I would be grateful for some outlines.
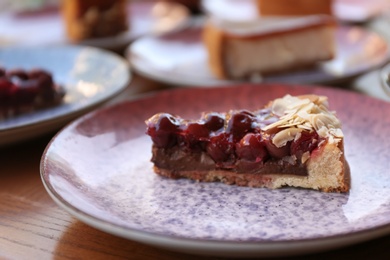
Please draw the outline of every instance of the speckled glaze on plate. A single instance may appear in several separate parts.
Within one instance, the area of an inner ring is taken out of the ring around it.
[[[202,41],[201,36],[203,20],[199,19],[194,22],[194,26],[184,31],[160,36],[146,36],[138,39],[131,44],[126,51],[126,55],[133,69],[139,73],[158,81],[176,85],[180,87],[193,86],[202,87],[217,86],[229,84],[239,84],[238,80],[225,80],[217,79],[210,71],[207,60],[207,51]],[[346,80],[383,65],[390,57],[390,52],[386,40],[378,34],[358,26],[341,25],[336,27],[335,34],[336,55],[334,59],[320,63],[316,66],[302,70],[271,75],[266,75],[252,82],[298,84],[329,84]]]
[[[0,66],[9,69],[14,69],[18,68],[27,70],[35,68],[40,68],[45,69],[51,73],[55,82],[63,86],[66,92],[63,103],[57,106],[32,112],[9,118],[0,121],[0,146],[17,142],[58,129],[71,120],[93,108],[117,94],[125,88],[131,79],[131,73],[127,61],[118,55],[110,52],[91,47],[84,47],[61,45],[62,46],[40,47],[5,47],[0,50]]]
[[[101,230],[130,239],[165,248],[189,253],[224,256],[276,256],[308,253],[340,247],[390,233],[390,162],[387,157],[390,152],[390,140],[388,136],[390,125],[390,104],[376,99],[343,90],[312,86],[262,85],[242,85],[236,86],[202,89],[198,88],[178,89],[148,95],[91,113],[77,120],[61,131],[49,144],[42,158],[41,165],[42,180],[49,194],[59,205],[82,221]],[[225,111],[229,109],[257,109],[271,100],[289,93],[293,95],[313,93],[329,96],[331,110],[336,110],[343,123],[346,157],[350,165],[352,177],[352,188],[348,194],[326,193],[310,190],[286,188],[276,190],[231,186],[219,183],[199,183],[184,179],[174,180],[163,178],[153,173],[150,161],[152,144],[149,136],[145,135],[145,120],[157,112],[169,112],[187,118],[199,118],[201,111]]]

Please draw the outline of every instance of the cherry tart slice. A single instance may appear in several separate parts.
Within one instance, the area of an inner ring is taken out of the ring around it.
[[[0,119],[6,118],[25,113],[44,108],[55,106],[61,103],[65,94],[65,90],[54,82],[50,72],[40,69],[24,70],[20,69],[8,70],[0,67]]]
[[[350,180],[349,168],[344,155],[343,133],[341,129],[341,123],[336,114],[328,109],[327,97],[314,95],[298,96],[287,95],[272,101],[264,107],[256,111],[238,110],[233,110],[223,113],[212,112],[203,114],[198,120],[188,120],[166,113],[159,113],[146,120],[147,128],[146,132],[152,139],[152,156],[151,160],[154,164],[154,170],[157,174],[170,178],[185,178],[205,182],[213,182],[217,181],[229,184],[254,187],[264,187],[274,189],[287,186],[313,189],[328,192],[348,192],[350,185]]]

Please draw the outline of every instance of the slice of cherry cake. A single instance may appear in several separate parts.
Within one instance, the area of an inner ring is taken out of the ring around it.
[[[166,113],[158,113],[146,121],[147,127],[147,134],[151,136],[153,143],[151,160],[154,164],[154,170],[157,174],[171,178],[187,178],[198,181],[210,182],[215,181],[243,186],[277,188],[288,186],[315,189],[328,192],[347,192],[349,188],[349,169],[344,155],[343,134],[340,121],[333,112],[328,109],[327,97],[314,95],[298,96],[287,95],[282,98],[275,99],[258,111],[234,110],[224,113],[209,112],[203,114],[199,120],[188,120]]]
[[[51,73],[41,69],[24,70],[20,69],[7,70],[0,67],[0,119],[2,119],[43,108],[57,105],[61,103],[65,94],[64,88],[54,83]]]

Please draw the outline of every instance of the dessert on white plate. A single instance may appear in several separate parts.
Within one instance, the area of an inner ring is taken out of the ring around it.
[[[204,27],[203,35],[203,39],[208,55],[208,62],[211,70],[216,77],[220,79],[235,79],[252,78],[258,75],[292,71],[316,65],[318,62],[330,60],[334,58],[336,54],[335,35],[335,22],[331,17],[318,15],[289,18],[266,18],[250,22],[242,22],[222,20],[216,17],[210,17]]]
[[[320,0],[315,2],[308,0],[294,1],[294,5],[289,0],[277,0],[273,1],[257,0],[251,8],[244,8],[243,13],[235,16],[223,9],[218,12],[209,12],[207,21],[204,27],[203,40],[207,49],[209,66],[214,75],[220,79],[253,79],[266,74],[283,73],[313,66],[319,62],[333,59],[336,55],[335,38],[336,21],[332,16],[332,0]],[[245,12],[251,13],[252,18],[246,17]]]

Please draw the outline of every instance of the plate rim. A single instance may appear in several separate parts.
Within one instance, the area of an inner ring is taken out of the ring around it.
[[[185,79],[180,81],[168,76],[170,70],[159,69],[148,61],[134,53],[132,49],[134,45],[146,39],[157,39],[161,37],[161,35],[154,36],[150,35],[148,36],[144,36],[137,39],[125,49],[125,57],[129,62],[132,69],[139,74],[160,82],[182,87],[197,87],[202,88],[215,87],[226,84],[235,85],[245,83],[249,81],[241,80],[222,80],[215,78],[201,82],[194,77],[191,78],[181,77]],[[320,80],[313,80],[293,82],[297,84],[314,85],[323,84],[321,85],[333,84],[347,80],[376,69],[379,68],[390,61],[390,44],[385,40],[383,36],[376,32],[360,26],[352,24],[338,24],[335,30],[350,29],[359,30],[377,37],[381,39],[386,48],[386,54],[382,56],[381,60],[375,62],[375,64],[364,69],[357,69],[345,75],[335,75],[332,77],[325,77],[328,79]],[[188,29],[200,27],[203,24],[205,17],[198,17],[193,19],[192,27],[191,25]],[[278,81],[266,82],[259,82],[261,84],[275,83]],[[257,82],[249,82],[252,83],[256,84]]]
[[[124,238],[157,247],[184,253],[189,253],[199,255],[207,255],[231,257],[244,257],[289,256],[323,252],[327,250],[332,250],[381,237],[390,233],[390,222],[388,223],[352,232],[321,237],[272,241],[246,241],[206,239],[199,239],[176,235],[161,234],[134,228],[119,226],[84,212],[62,198],[56,191],[47,179],[48,175],[46,168],[47,161],[51,146],[62,133],[64,131],[76,124],[94,116],[99,113],[109,110],[126,103],[131,103],[139,100],[151,98],[169,92],[176,92],[196,90],[201,90],[195,87],[193,88],[182,88],[167,90],[149,92],[136,95],[125,101],[92,111],[73,121],[55,135],[50,141],[43,152],[40,163],[40,176],[45,189],[56,204],[70,214],[85,223],[99,230]],[[381,103],[388,104],[388,102],[374,97],[368,96],[352,91],[336,88],[331,88],[319,85],[302,85],[271,83],[254,84],[246,83],[232,86],[222,86],[210,88],[207,90],[229,88],[239,88],[244,86],[269,85],[277,85],[299,87],[303,86],[308,90],[314,87],[321,90],[326,89],[351,95],[355,95]]]

